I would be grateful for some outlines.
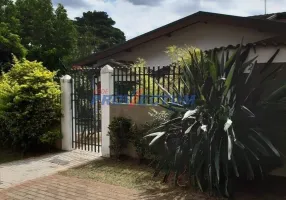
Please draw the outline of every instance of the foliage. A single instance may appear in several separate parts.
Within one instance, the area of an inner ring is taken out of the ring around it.
[[[192,61],[194,56],[200,54],[200,50],[196,48],[188,46],[186,46],[183,48],[178,47],[174,45],[173,46],[169,46],[165,52],[168,56],[173,64],[174,62],[180,66],[184,66],[185,62],[187,64],[191,64]],[[200,61],[200,59],[197,60]]]
[[[21,40],[18,34],[19,34],[19,29],[20,23],[16,16],[17,16],[17,11],[15,7],[14,2],[11,0],[1,0],[0,3],[0,69],[1,73],[9,71],[12,66],[13,58],[13,54],[16,56],[20,59],[21,59],[25,56],[27,52],[23,45],[21,44]]]
[[[169,117],[169,113],[167,111],[163,111],[159,112],[152,108],[149,114],[152,118],[153,119],[141,125],[137,125],[133,124],[132,129],[132,142],[141,161],[142,160],[144,159],[149,160],[153,160],[155,159],[155,155],[151,152],[148,146],[148,142],[143,138],[146,134],[151,128],[156,127],[163,123],[167,121]]]
[[[73,23],[68,17],[68,16],[67,12],[63,5],[59,4],[54,13],[55,18],[53,22],[54,34],[52,38],[53,40],[53,46],[52,46],[48,48],[53,49],[53,54],[49,54],[51,55],[47,56],[47,60],[43,60],[47,63],[45,66],[49,66],[49,70],[54,70],[61,69],[62,73],[66,73],[68,69],[68,65],[70,65],[74,59],[74,57],[77,52],[77,40],[78,34],[76,30],[76,28]]]
[[[3,72],[7,72],[12,66],[12,64],[13,54],[19,58],[20,59],[24,58],[26,54],[26,49],[21,45],[19,36],[11,32],[8,27],[7,24],[3,23],[0,22],[0,71]]]
[[[167,121],[169,117],[169,112],[165,111],[159,112],[152,108],[149,113],[152,118],[153,119],[141,125],[136,125],[131,119],[123,117],[115,117],[112,121],[109,127],[109,131],[111,144],[110,147],[113,151],[116,157],[119,158],[122,153],[123,149],[127,147],[128,143],[132,143],[135,148],[140,160],[151,160],[155,159],[154,154],[150,152],[147,141],[143,138],[146,134],[146,133],[150,128],[158,126],[162,123]]]
[[[263,89],[275,76],[281,66],[265,74],[278,52],[269,60],[261,70],[256,68],[256,57],[247,60],[249,49],[243,49],[241,45],[230,57],[228,51],[224,52],[220,56],[215,51],[207,55],[201,52],[199,56],[193,57],[191,63],[184,62],[182,81],[188,89],[188,93],[196,95],[195,105],[190,105],[185,102],[174,103],[170,102],[164,107],[174,112],[170,120],[152,129],[146,137],[153,138],[149,145],[159,151],[160,160],[155,171],[156,177],[161,170],[165,172],[165,182],[174,172],[174,182],[179,184],[181,177],[185,177],[188,181],[202,190],[209,189],[210,193],[216,192],[226,196],[230,195],[233,177],[243,177],[251,180],[255,178],[262,177],[276,167],[281,166],[281,159],[278,151],[260,128],[260,124],[263,124],[263,117],[267,112],[268,118],[274,121],[280,117],[277,111],[285,109],[285,85],[277,89],[268,97],[263,98]],[[261,81],[253,81],[257,83],[248,84],[252,79],[252,73],[255,69],[259,71],[259,75],[263,77]],[[243,72],[250,64],[254,65],[250,74],[246,76]],[[245,93],[245,86],[252,86],[250,93]],[[168,91],[162,88],[168,95],[172,98]],[[185,94],[176,93],[180,96]]]
[[[27,49],[27,59],[33,61],[35,60],[40,61],[51,71],[58,70],[60,71],[59,75],[66,73],[69,69],[69,65],[75,60],[89,55],[94,52],[97,52],[121,43],[125,41],[125,36],[122,31],[114,27],[115,22],[104,12],[100,12],[96,11],[83,13],[83,16],[77,18],[73,21],[68,18],[67,12],[63,5],[59,4],[55,10],[51,0],[0,0],[0,23],[5,23],[7,27],[11,32],[13,34],[19,35],[23,46]]]
[[[136,62],[132,65],[133,69],[133,73],[135,72],[140,75],[140,80],[139,78],[140,83],[136,85],[136,99],[133,99],[133,103],[137,103],[140,101],[146,103],[152,101],[152,97],[147,96],[139,98],[140,95],[147,94],[151,94],[158,95],[161,97],[166,97],[168,98],[159,99],[159,102],[164,103],[164,100],[170,100],[160,88],[157,83],[161,86],[168,88],[170,94],[174,94],[178,91],[186,91],[185,87],[182,81],[177,74],[180,74],[184,66],[184,63],[189,64],[195,59],[199,64],[201,61],[201,51],[196,48],[187,46],[184,48],[180,48],[176,46],[167,47],[166,53],[169,57],[173,64],[169,66],[165,66],[160,69],[166,72],[157,72],[161,76],[157,77],[152,76],[152,74],[146,66],[146,62],[143,58],[138,58]],[[192,94],[185,94],[186,96],[190,96]],[[167,74],[163,73],[167,72]]]
[[[79,34],[78,45],[78,57],[80,58],[85,57],[93,53],[101,51],[123,42],[126,40],[124,33],[119,29],[114,27],[115,21],[108,16],[106,12],[94,11],[93,12],[89,11],[84,13],[82,17],[77,17],[74,22],[75,25]]]
[[[131,119],[126,118],[122,117],[115,117],[111,122],[109,126],[110,144],[111,142],[110,148],[113,150],[116,157],[117,158],[119,158],[122,153],[123,149],[126,148],[130,140],[130,138],[132,134],[131,132],[132,128],[132,123]]]
[[[19,27],[20,23],[16,15],[17,15],[17,10],[12,0],[1,0],[0,3],[0,22],[5,23],[5,24],[10,31],[15,34],[18,34],[19,31]]]
[[[24,60],[23,62],[15,61],[16,63],[8,73],[4,74],[0,82],[0,119],[1,123],[0,128],[5,140],[12,146],[20,149],[24,151],[40,147],[44,144],[51,144],[56,138],[60,138],[60,134],[59,132],[61,112],[59,99],[60,95],[59,85],[54,81],[55,73],[47,70],[41,63]]]
[[[170,115],[170,111],[169,113],[167,109],[167,112],[166,110],[160,111],[160,112],[156,110],[153,108],[147,113],[152,117],[152,121],[153,125],[159,125],[164,122],[165,122],[169,119]]]
[[[70,61],[72,55],[76,47],[76,30],[71,20],[68,18],[67,13],[63,6],[60,3],[55,11],[54,9],[51,0],[17,0],[15,4],[17,12],[16,16],[20,23],[19,31],[19,35],[22,39],[22,43],[28,50],[27,59],[41,61],[50,71],[59,70],[65,74],[66,66]]]
[[[148,104],[152,104],[153,100],[152,99],[154,98],[156,102],[157,102],[156,95],[161,97],[165,96],[161,89],[158,87],[156,83],[160,83],[160,84],[164,85],[164,78],[166,79],[166,77],[159,77],[161,78],[154,77],[152,76],[152,72],[148,70],[150,70],[150,68],[146,67],[146,62],[143,58],[138,58],[136,62],[131,66],[132,68],[132,72],[136,74],[139,74],[140,78],[137,77],[137,79],[138,83],[136,84],[135,91],[135,96],[132,92],[134,92],[134,91],[130,91],[134,95],[133,100],[132,98],[131,103],[138,104],[136,103]],[[170,76],[169,77],[169,83],[174,83],[172,84],[177,85],[177,81],[172,78],[174,77]],[[163,100],[159,98],[159,102],[163,103],[164,97]],[[172,74],[171,70],[168,74]]]
[[[135,90],[135,94],[133,98],[130,102],[136,104],[139,102],[142,102],[147,103],[149,99],[147,95],[145,96],[147,97],[142,97],[143,94],[148,94],[148,89],[150,89],[150,93],[152,94],[156,94],[156,92],[157,91],[153,90],[153,85],[154,81],[153,80],[154,78],[149,75],[146,66],[146,62],[144,59],[140,58],[138,58],[135,63],[131,66],[132,68],[132,72],[136,74],[139,74],[140,78],[140,83],[138,84],[136,84]],[[134,94],[134,91],[130,91],[130,93]],[[148,85],[148,80],[149,82],[149,88]]]
[[[61,130],[60,132],[60,127],[56,127],[56,129],[49,131],[40,136],[40,138],[39,138],[41,143],[50,145],[51,146],[55,145],[55,144],[58,140],[62,139]]]
[[[148,145],[147,141],[142,138],[146,135],[144,135],[149,129],[144,126],[143,125],[139,126],[135,124],[133,124],[132,127],[132,137],[131,142],[135,148],[135,149],[140,161],[147,159],[147,160],[152,159],[153,155],[150,151],[148,147]]]

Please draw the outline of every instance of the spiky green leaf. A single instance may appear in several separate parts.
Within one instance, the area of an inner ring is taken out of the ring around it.
[[[276,51],[267,62],[263,68],[261,69],[260,73],[262,73],[268,69],[271,65],[273,62],[275,58],[278,54],[280,51],[280,49],[277,49]]]
[[[149,146],[151,146],[163,136],[164,136],[166,132],[157,132],[156,135],[156,137],[150,142]],[[148,137],[152,136],[150,135],[152,134],[148,135]]]
[[[263,134],[259,132],[254,129],[250,129],[255,133],[256,133],[259,138],[261,138],[262,141],[269,146],[269,147],[274,153],[277,157],[280,157],[280,153],[278,151],[273,145],[266,137],[262,135]]]
[[[196,109],[192,110],[188,110],[184,115],[182,119],[183,120],[184,120],[188,118],[195,118],[194,114],[195,115],[196,114],[198,110]]]

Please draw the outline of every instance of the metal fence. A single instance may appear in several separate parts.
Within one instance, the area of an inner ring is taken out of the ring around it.
[[[115,104],[152,104],[165,103],[171,101],[175,102],[180,103],[185,100],[189,100],[193,98],[192,96],[180,96],[179,94],[187,95],[187,89],[183,83],[181,78],[182,74],[182,68],[176,65],[168,65],[170,66],[147,67],[115,67],[113,75],[114,88],[114,92],[112,102]],[[166,94],[161,87],[165,88],[169,92],[173,98],[171,99],[169,95]]]
[[[100,152],[101,144],[101,109],[100,98],[95,99],[96,91],[99,86],[100,89],[99,74],[99,69],[95,68],[80,68],[72,70],[73,83],[72,98],[73,109],[72,114],[72,147],[78,149],[96,152]]]

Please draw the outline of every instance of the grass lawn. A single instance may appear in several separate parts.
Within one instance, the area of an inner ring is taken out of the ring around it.
[[[145,165],[140,165],[133,161],[118,161],[111,159],[100,159],[82,167],[71,169],[67,171],[61,172],[62,175],[70,176],[74,176],[80,178],[89,179],[100,182],[109,184],[116,185],[132,189],[143,190],[156,187],[157,188],[163,188],[167,185],[161,184],[162,176],[154,179],[152,178],[153,174],[153,170]]]
[[[207,197],[207,195],[192,189],[187,189],[175,187],[161,183],[163,177],[152,178],[154,170],[145,165],[140,165],[136,162],[132,161],[118,161],[110,159],[101,159],[84,166],[72,169],[59,173],[65,176],[74,176],[79,178],[88,179],[99,182],[125,187],[126,188],[135,189],[139,191],[145,199],[152,199],[156,200],[171,199],[186,200],[184,199],[201,200],[209,199],[207,200],[222,199],[222,198]],[[243,182],[236,185],[235,199],[244,200],[265,200],[272,199],[279,200],[286,199],[286,191],[283,189],[286,188],[286,179],[275,177],[269,177],[263,181],[258,180],[254,182]]]
[[[111,159],[101,159],[93,162],[87,165],[68,170],[60,173],[62,175],[67,176],[71,176],[79,178],[92,180],[98,182],[125,187],[126,188],[138,190],[144,199],[152,200],[175,199],[185,199],[200,200],[211,199],[204,194],[191,192],[193,190],[188,190],[164,184],[161,183],[163,178],[161,175],[161,177],[153,178],[153,169],[145,165],[140,165],[135,161],[118,161]]]

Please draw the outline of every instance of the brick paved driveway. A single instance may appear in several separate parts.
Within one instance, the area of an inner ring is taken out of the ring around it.
[[[138,200],[174,200],[172,199],[181,200],[218,200],[218,198],[213,198],[209,197],[205,194],[191,192],[187,190],[176,189],[174,190],[168,188],[161,190],[157,189],[138,192],[138,191],[121,187],[73,177],[68,177],[57,174],[40,178],[25,182],[19,185],[14,186],[7,189],[0,190],[0,200]],[[275,178],[275,182],[271,181],[271,185],[274,185],[274,188],[262,187],[258,185],[257,190],[254,189],[249,186],[242,191],[238,192],[235,199],[242,200],[282,200],[286,200],[285,190],[282,189],[285,187],[285,182],[278,182]],[[251,191],[245,192],[247,188]]]
[[[29,199],[38,200],[104,200],[132,200],[139,199],[138,193],[136,191],[116,186],[100,183],[90,181],[71,177],[67,177],[59,175],[53,175],[45,177],[26,182],[16,186],[8,188],[9,189],[0,190],[0,200],[31,200]]]
[[[50,154],[32,158],[28,159],[20,160],[8,163],[0,164],[0,190],[31,180],[42,177],[50,175],[55,174],[60,171],[66,170],[70,168],[90,162],[99,158],[99,154],[96,154],[92,152],[88,152],[77,150],[73,150],[75,151],[63,152],[54,154]]]

